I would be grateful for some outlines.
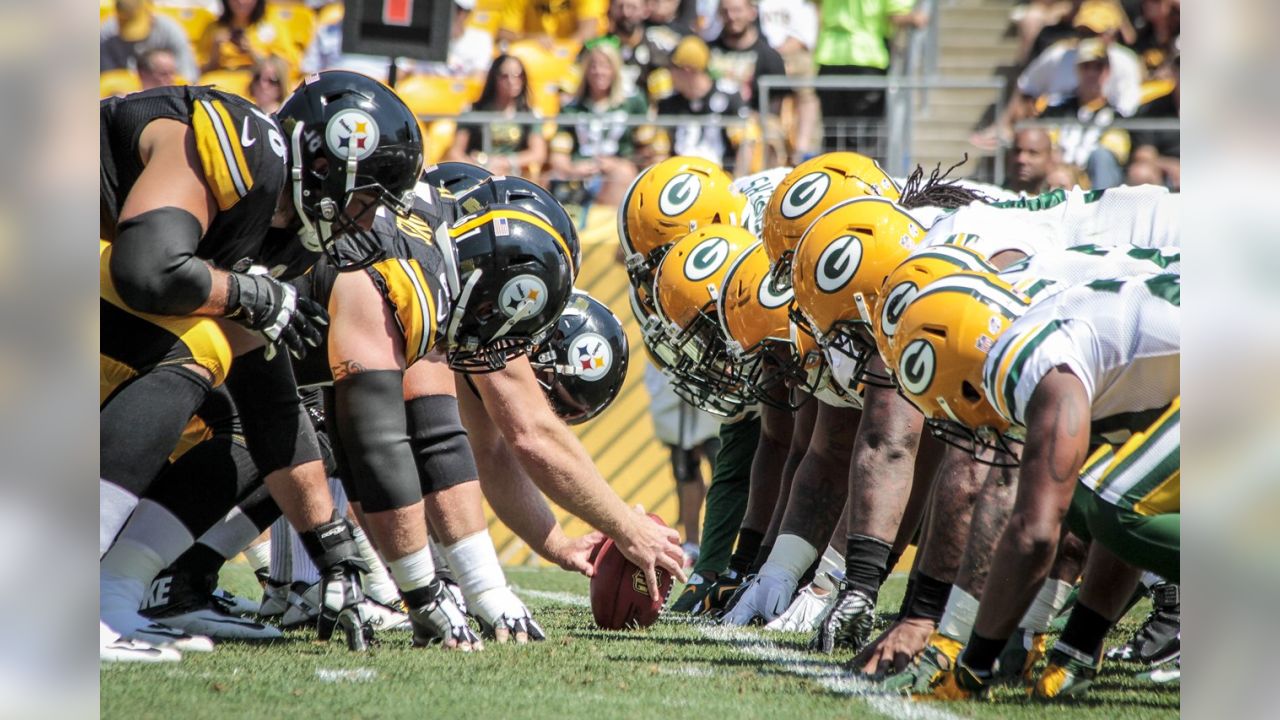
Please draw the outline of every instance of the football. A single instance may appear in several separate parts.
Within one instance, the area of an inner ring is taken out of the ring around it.
[[[661,599],[655,600],[651,597],[643,570],[626,559],[611,538],[605,540],[595,555],[593,576],[590,581],[590,602],[595,623],[601,628],[612,630],[647,627],[656,621],[671,590],[673,581],[670,574],[658,567],[657,574]],[[656,515],[648,514],[653,521],[665,526],[664,522]]]

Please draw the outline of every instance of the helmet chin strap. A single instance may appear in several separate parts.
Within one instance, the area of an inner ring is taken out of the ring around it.
[[[302,223],[302,229],[299,234],[300,241],[309,250],[316,252],[321,252],[323,248],[317,230],[304,210],[303,203],[302,175],[303,171],[302,162],[302,150],[301,143],[303,127],[303,123],[296,122],[291,137],[291,171],[292,199],[296,215]]]
[[[531,314],[534,302],[531,298],[525,298],[517,307],[515,311],[493,336],[492,340],[496,340],[505,336],[515,325],[526,317]]]
[[[450,322],[446,336],[447,343],[451,347],[455,346],[455,340],[459,324],[466,312],[471,294],[478,283],[483,273],[483,269],[478,269],[471,274],[456,301],[451,314]]]

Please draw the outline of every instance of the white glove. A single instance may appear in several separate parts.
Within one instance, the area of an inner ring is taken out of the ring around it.
[[[471,604],[471,612],[479,622],[484,636],[490,639],[495,638],[497,629],[504,628],[514,640],[517,633],[525,633],[530,641],[545,640],[545,634],[522,601],[506,586],[487,590],[476,596]]]
[[[788,609],[766,625],[766,630],[793,632],[814,632],[817,628],[817,622],[824,612],[835,600],[837,596],[834,590],[834,584],[828,575],[820,573],[813,582],[800,591]]]
[[[722,624],[736,626],[745,626],[758,619],[766,623],[774,619],[785,610],[790,602],[799,580],[785,569],[767,561],[759,572],[751,581],[736,604],[722,619]]]

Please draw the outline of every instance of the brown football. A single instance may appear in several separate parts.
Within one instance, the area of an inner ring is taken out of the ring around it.
[[[650,626],[656,621],[671,590],[673,581],[670,574],[659,567],[656,572],[660,589],[660,600],[651,598],[643,570],[625,558],[609,537],[595,554],[594,573],[590,581],[590,598],[593,617],[597,625],[603,629],[615,630]],[[657,515],[648,514],[651,519],[661,525],[667,526]]]

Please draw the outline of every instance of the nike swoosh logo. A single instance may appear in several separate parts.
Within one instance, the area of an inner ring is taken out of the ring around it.
[[[250,137],[249,132],[250,122],[248,117],[245,116],[242,128],[241,141],[243,147],[248,147],[256,143],[256,137]]]

